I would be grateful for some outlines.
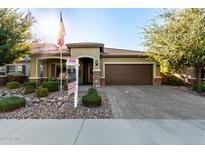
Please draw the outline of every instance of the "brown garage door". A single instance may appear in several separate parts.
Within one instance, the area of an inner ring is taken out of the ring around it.
[[[152,85],[153,83],[153,65],[151,64],[106,64],[105,67],[105,84],[108,85]]]

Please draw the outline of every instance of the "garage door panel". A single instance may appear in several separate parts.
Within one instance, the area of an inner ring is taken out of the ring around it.
[[[106,85],[152,85],[153,83],[153,65],[151,64],[106,64],[105,67],[105,81]]]

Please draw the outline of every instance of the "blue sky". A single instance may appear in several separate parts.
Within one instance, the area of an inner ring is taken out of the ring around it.
[[[141,9],[143,8],[135,9],[84,9],[76,9],[72,8],[64,9],[30,9],[38,22],[33,26],[32,31],[36,37],[43,39],[46,42],[53,43],[57,43],[57,38],[59,27],[59,12],[62,11],[63,15],[63,19],[66,31],[65,43],[82,42],[97,42],[104,43],[106,47],[120,48],[124,49],[139,50],[144,50],[143,44],[143,35],[139,33],[144,31],[139,27],[142,27],[149,24],[151,19],[159,13],[161,9]],[[22,10],[25,11],[25,9]]]

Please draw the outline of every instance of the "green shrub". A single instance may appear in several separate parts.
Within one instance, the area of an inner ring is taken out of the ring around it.
[[[201,87],[202,92],[205,92],[205,84],[202,84]]]
[[[91,93],[97,94],[98,93],[96,89],[92,87],[90,89],[89,87],[88,94]]]
[[[25,89],[24,94],[27,94],[35,92],[36,87],[36,83],[34,82],[25,82],[24,85]]]
[[[64,84],[64,90],[68,90],[68,85],[66,84]]]
[[[49,93],[48,88],[40,88],[36,90],[36,96],[39,97],[44,97],[48,96],[48,91]]]
[[[42,86],[44,87],[42,88],[48,88],[49,93],[50,92],[53,92],[58,91],[58,82],[56,81],[50,81],[46,82],[43,82]]]
[[[7,80],[10,81],[17,81],[21,83],[24,83],[27,79],[27,77],[23,74],[18,72],[14,72],[12,73],[8,73],[7,76]]]
[[[25,82],[24,85],[24,87],[31,86],[35,89],[36,87],[36,83],[34,82]]]
[[[96,93],[88,93],[88,94],[82,97],[82,104],[85,106],[90,107],[94,107],[102,105],[101,104],[101,100],[102,102],[101,97],[101,96]]]
[[[25,88],[24,94],[27,94],[35,92],[35,89],[33,85],[26,85]]]
[[[185,85],[185,83],[182,79],[175,77],[177,76],[172,75],[168,74],[170,75],[162,73],[161,72],[162,81],[162,85],[169,85],[178,86]]]
[[[200,92],[205,92],[205,84],[201,84],[199,90],[198,88],[198,84],[193,84],[192,86],[192,90]]]
[[[3,112],[12,111],[16,109],[18,109],[22,107],[26,107],[25,106],[26,101],[25,98],[16,96],[12,96],[10,97],[5,98],[1,100],[0,101],[0,112]]]
[[[7,73],[7,76],[13,76],[17,77],[26,76],[22,73],[18,72],[10,72],[12,73]]]
[[[193,84],[192,86],[192,90],[193,90],[197,91],[198,85],[197,84]]]
[[[14,81],[9,82],[7,84],[7,88],[10,89],[15,89],[19,88],[20,84],[21,83]]]

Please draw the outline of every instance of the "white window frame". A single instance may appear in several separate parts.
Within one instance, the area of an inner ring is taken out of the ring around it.
[[[3,71],[4,75],[2,75],[0,74],[0,77],[5,77],[6,75],[6,67],[4,66],[0,66],[0,72],[1,74]]]

